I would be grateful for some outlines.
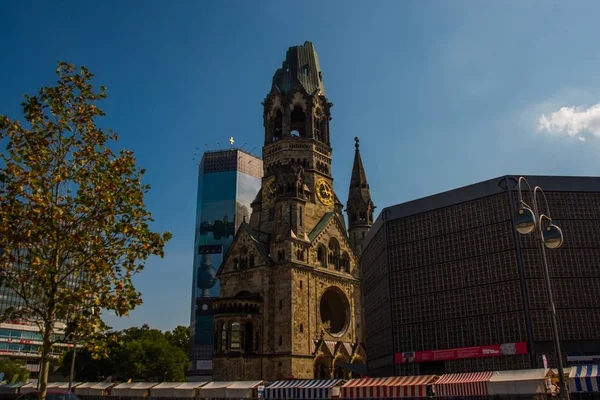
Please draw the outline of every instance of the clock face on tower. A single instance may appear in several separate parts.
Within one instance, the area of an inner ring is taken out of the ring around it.
[[[267,204],[272,204],[274,201],[276,197],[276,193],[277,189],[276,186],[275,177],[271,177],[264,183],[262,194],[263,202]]]
[[[317,196],[321,203],[325,205],[329,205],[333,204],[334,199],[333,190],[330,183],[324,179],[319,179],[316,183],[316,192]]]

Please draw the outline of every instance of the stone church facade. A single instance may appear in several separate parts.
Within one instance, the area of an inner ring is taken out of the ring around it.
[[[358,261],[362,238],[372,225],[374,209],[356,139],[356,150],[347,206],[349,226],[345,224],[342,205],[333,190],[329,121],[332,104],[326,97],[318,58],[311,42],[291,47],[281,68],[275,72],[271,89],[264,102],[265,140],[263,150],[264,176],[261,189],[252,204],[252,213],[249,220],[242,223],[219,270],[220,298],[214,302],[215,322],[215,353],[213,359],[213,380],[264,380],[350,377],[357,364],[365,364],[363,299]]]

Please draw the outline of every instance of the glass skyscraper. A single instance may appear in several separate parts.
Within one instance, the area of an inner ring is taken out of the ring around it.
[[[212,374],[212,357],[214,345],[214,334],[212,304],[212,299],[219,296],[219,285],[216,274],[224,256],[227,252],[237,229],[244,220],[249,221],[251,210],[251,204],[260,189],[263,172],[263,163],[261,159],[239,149],[205,152],[199,166],[194,251],[191,315],[191,333],[192,339],[191,354],[192,366],[189,375],[208,379]]]

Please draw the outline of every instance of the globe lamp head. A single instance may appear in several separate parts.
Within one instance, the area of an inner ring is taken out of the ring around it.
[[[515,216],[515,227],[517,231],[521,234],[528,234],[534,231],[536,225],[533,211],[529,207],[521,206],[517,212]]]

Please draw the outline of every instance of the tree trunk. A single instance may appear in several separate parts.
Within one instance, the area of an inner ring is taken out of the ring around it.
[[[50,364],[50,354],[52,346],[51,340],[53,331],[53,323],[45,323],[44,327],[43,338],[42,352],[41,356],[42,360],[42,367],[39,376],[39,393],[38,400],[44,400],[46,396],[48,383],[48,379]]]

